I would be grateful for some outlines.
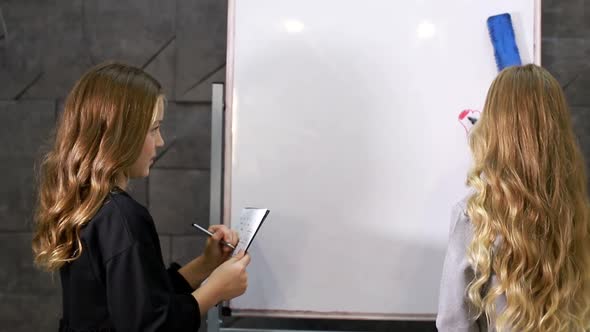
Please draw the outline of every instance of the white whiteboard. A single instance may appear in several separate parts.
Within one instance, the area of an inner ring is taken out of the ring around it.
[[[249,287],[245,295],[230,302],[231,314],[344,318],[427,319],[436,314],[440,278],[448,234],[451,206],[466,195],[465,180],[470,161],[466,133],[456,117],[464,109],[481,109],[490,83],[497,73],[486,25],[488,16],[507,12],[511,14],[523,63],[540,61],[540,4],[534,0],[430,0],[408,1],[378,0],[230,0],[229,23],[226,127],[225,222],[230,223],[246,205],[272,210],[250,249]]]

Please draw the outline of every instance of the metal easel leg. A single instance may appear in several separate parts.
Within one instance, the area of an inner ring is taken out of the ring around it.
[[[210,175],[210,212],[209,225],[220,224],[222,220],[223,180],[223,131],[224,126],[223,122],[224,116],[224,84],[215,82],[212,86],[211,128],[211,152]],[[207,313],[207,332],[220,332],[220,315],[218,307],[214,307]]]

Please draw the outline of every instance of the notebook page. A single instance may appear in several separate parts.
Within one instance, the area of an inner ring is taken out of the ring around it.
[[[255,208],[244,208],[241,212],[240,217],[236,224],[231,227],[237,232],[239,236],[239,240],[238,244],[232,254],[235,255],[241,251],[245,251],[249,246],[268,211],[267,209]]]

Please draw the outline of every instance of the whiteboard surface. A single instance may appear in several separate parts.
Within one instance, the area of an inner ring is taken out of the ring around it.
[[[462,109],[482,109],[487,89],[497,72],[486,26],[486,17],[506,12],[511,14],[523,63],[533,62],[537,55],[539,5],[532,0],[425,0],[408,2],[385,0],[359,1],[325,0],[230,0],[228,67],[226,165],[226,222],[238,217],[242,207],[253,206],[272,210],[250,248],[249,287],[245,295],[229,302],[234,314],[260,313],[317,317],[387,317],[425,318],[437,312],[438,290],[448,235],[451,207],[466,195],[465,179],[470,162],[466,133],[457,118]]]

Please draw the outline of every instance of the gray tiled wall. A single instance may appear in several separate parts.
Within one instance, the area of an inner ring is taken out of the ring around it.
[[[226,4],[224,0],[85,0],[0,0],[0,16],[4,21],[7,33],[0,28],[0,140],[0,271],[0,331],[54,331],[61,308],[59,278],[39,272],[33,268],[30,246],[35,161],[43,150],[65,96],[75,80],[91,65],[107,59],[118,59],[144,68],[163,82],[169,101],[164,131],[166,144],[174,144],[158,162],[149,179],[133,181],[131,192],[141,202],[149,207],[157,223],[164,257],[167,262],[174,260],[184,263],[199,253],[205,240],[190,229],[189,222],[208,223],[209,183],[210,82],[223,81],[225,76]],[[576,129],[586,156],[590,160],[590,22],[588,0],[543,0],[542,59],[544,65],[566,86],[566,93],[571,104]],[[236,320],[234,324],[244,326],[287,326],[293,328],[335,328],[324,322],[266,322],[258,320],[247,322]],[[434,331],[433,323],[399,323],[394,326],[381,323],[373,325],[378,331]],[[341,323],[338,328],[364,328],[364,323]]]

